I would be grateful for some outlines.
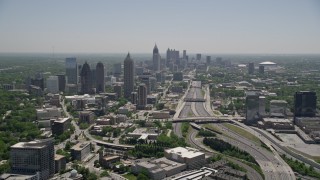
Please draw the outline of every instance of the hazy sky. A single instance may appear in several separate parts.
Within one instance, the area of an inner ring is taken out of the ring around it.
[[[124,53],[129,51],[133,53],[151,53],[155,42],[159,46],[160,53],[164,53],[168,47],[195,53],[262,53],[266,54],[275,53],[320,53],[320,0],[206,0],[98,0],[24,0],[0,0],[0,52],[52,52],[54,46],[55,52],[74,52]]]

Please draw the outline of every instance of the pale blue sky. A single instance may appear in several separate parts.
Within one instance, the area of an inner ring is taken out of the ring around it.
[[[152,52],[155,41],[159,47],[160,53],[164,53],[168,47],[181,50],[185,48],[188,52],[213,53],[261,53],[265,54],[282,53],[286,54],[295,53],[320,53],[320,0],[206,0],[102,0],[29,0],[25,1],[11,0],[0,0],[0,52],[51,52],[54,46],[55,52],[122,53],[126,52],[139,53]]]

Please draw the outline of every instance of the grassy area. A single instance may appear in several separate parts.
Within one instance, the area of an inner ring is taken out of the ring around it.
[[[293,171],[297,172],[302,175],[305,175],[313,177],[318,178],[320,179],[320,173],[315,170],[314,169],[313,167],[309,166],[309,167],[307,166],[303,163],[296,160],[294,160],[291,158],[289,158],[284,155],[282,155],[283,160],[291,167]]]
[[[217,128],[210,124],[204,124],[203,127],[208,128],[216,132],[221,134],[222,132]]]
[[[296,154],[300,154],[306,157],[315,161],[320,164],[320,156],[312,156],[303,152],[297,150],[291,147],[286,147],[292,151],[298,153]]]
[[[192,111],[190,110],[187,115],[189,116],[187,117],[194,117],[194,115]]]
[[[123,175],[121,175],[129,180],[137,180],[137,178],[134,174],[130,173]]]
[[[183,137],[186,137],[188,133],[190,125],[189,122],[183,122],[181,126],[181,129]]]
[[[205,92],[202,88],[201,93],[203,98],[205,94]]]
[[[241,128],[237,126],[233,125],[229,123],[223,123],[223,125],[233,131],[246,138],[258,144],[261,144],[259,138],[258,138],[252,134]]]
[[[213,110],[214,115],[221,115],[221,113],[219,111],[215,110]]]

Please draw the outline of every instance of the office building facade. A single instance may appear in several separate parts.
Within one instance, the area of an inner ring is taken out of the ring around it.
[[[96,69],[96,91],[97,93],[101,93],[105,92],[105,79],[104,81],[105,74],[104,67],[103,63],[99,62],[98,64],[97,62]]]
[[[92,93],[92,84],[93,84],[92,80],[92,76],[89,64],[86,61],[85,63],[82,67],[80,77],[81,75],[81,93],[84,94],[88,94]]]
[[[66,58],[66,71],[67,83],[70,84],[78,84],[78,66],[76,58],[72,57],[73,58]]]
[[[147,88],[145,84],[140,84],[138,90],[138,99],[137,108],[140,109],[144,109],[147,103]]]
[[[301,92],[296,92],[294,98],[294,113],[295,117],[314,117],[316,114],[317,97],[315,92],[305,91],[299,91]]]
[[[11,162],[12,164],[11,169],[12,173],[23,174],[34,174],[39,173],[40,180],[46,180],[53,176],[55,172],[54,155],[54,148],[53,139],[44,139],[40,140],[37,140],[29,142],[20,142],[12,146],[10,152]]]
[[[153,51],[153,70],[154,72],[158,72],[160,71],[161,61],[160,63],[161,59],[157,45],[155,45]]]
[[[125,60],[124,61],[124,97],[129,100],[131,99],[131,94],[134,90],[134,62],[131,58],[129,52]]]

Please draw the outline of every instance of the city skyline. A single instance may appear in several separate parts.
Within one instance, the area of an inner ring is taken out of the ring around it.
[[[122,53],[126,52],[135,53],[149,53],[156,42],[159,47],[159,51],[164,52],[169,46],[182,51],[184,48],[190,53],[261,54],[319,54],[320,36],[318,36],[320,12],[320,3],[316,1],[269,1],[265,2],[248,0],[239,2],[233,1],[163,1],[159,2],[145,1],[134,2],[128,1],[96,1],[92,2],[78,1],[43,2],[36,0],[26,2],[14,1],[0,1],[0,52],[83,53]]]

